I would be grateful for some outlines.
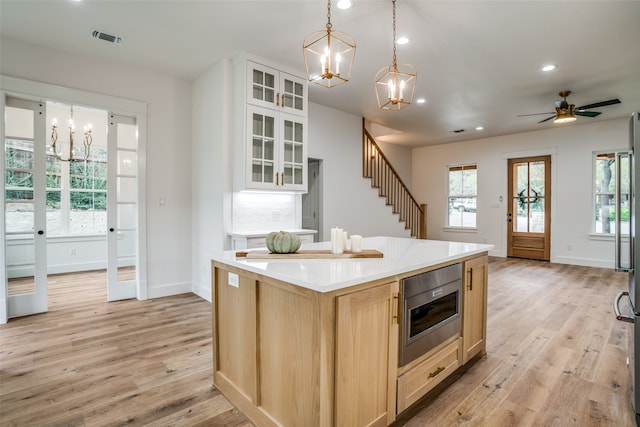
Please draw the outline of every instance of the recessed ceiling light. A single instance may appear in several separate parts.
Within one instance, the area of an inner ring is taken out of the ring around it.
[[[482,126],[477,126],[475,129],[479,131],[483,130],[485,128]]]
[[[547,72],[555,70],[557,67],[557,65],[555,64],[547,64],[542,67],[542,71]]]
[[[352,4],[351,0],[339,0],[337,3],[337,7],[340,9],[349,9],[352,5]]]
[[[416,101],[418,104],[422,104],[426,103],[426,99],[422,97],[420,99],[419,97]]]
[[[397,43],[397,44],[401,45],[408,44],[409,42],[409,38],[403,36],[403,37],[398,38]]]

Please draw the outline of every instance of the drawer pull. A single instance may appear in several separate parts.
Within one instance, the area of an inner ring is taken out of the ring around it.
[[[445,367],[439,367],[433,372],[429,373],[429,374],[428,378],[433,378],[435,377],[443,371],[445,370]]]

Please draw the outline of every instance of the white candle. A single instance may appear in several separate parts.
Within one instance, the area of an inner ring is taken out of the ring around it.
[[[405,86],[405,84],[404,80],[401,80],[400,85],[399,95],[399,99],[402,100],[403,98],[403,90]]]
[[[343,253],[344,249],[344,245],[343,240],[344,233],[342,229],[338,228],[331,228],[331,251],[335,254],[339,254]]]
[[[341,56],[339,52],[336,55],[335,59],[336,63],[336,74],[339,75],[340,73],[339,69],[341,58]]]
[[[347,231],[343,231],[343,235],[342,242],[343,251],[348,249],[347,248],[348,235]]]
[[[362,236],[358,235],[352,235],[351,238],[351,252],[357,253],[362,251]]]

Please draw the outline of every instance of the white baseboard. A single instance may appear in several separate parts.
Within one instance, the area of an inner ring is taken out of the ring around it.
[[[559,256],[555,256],[557,257],[552,257],[551,262],[565,264],[584,266],[591,267],[595,267],[613,269],[614,265],[613,261],[609,261],[600,259],[594,259],[573,257]]]
[[[147,297],[151,299],[158,298],[175,295],[186,293],[192,293],[192,284],[187,282],[183,283],[170,284],[159,286],[154,286],[147,288]]]
[[[192,288],[192,292],[202,298],[208,301],[208,302],[212,302],[212,294],[210,284],[208,284],[204,286],[200,284],[196,283],[194,283]]]
[[[6,324],[8,321],[7,304],[7,300],[3,298],[4,299],[0,299],[0,324]]]

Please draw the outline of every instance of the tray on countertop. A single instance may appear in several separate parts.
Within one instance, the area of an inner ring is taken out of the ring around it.
[[[334,254],[328,248],[327,250],[299,250],[293,253],[288,253],[284,254],[278,253],[271,253],[267,251],[236,251],[235,255],[239,258],[256,259],[329,259],[352,258],[383,258],[383,253],[374,249],[364,249],[360,252],[352,252],[347,250],[340,254]]]

